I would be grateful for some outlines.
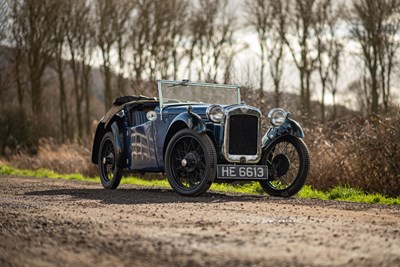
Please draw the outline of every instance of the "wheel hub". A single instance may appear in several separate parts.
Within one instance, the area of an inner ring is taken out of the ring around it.
[[[185,167],[187,166],[187,161],[184,157],[184,159],[182,159],[181,164],[184,168]]]
[[[113,153],[109,153],[106,157],[103,158],[103,164],[109,163],[110,164],[114,164],[114,155]]]
[[[290,165],[290,161],[288,157],[286,155],[282,154],[279,154],[274,158],[272,163],[274,168],[276,170],[276,174],[279,178],[280,177],[284,175],[288,172]]]
[[[189,152],[191,153],[186,154],[184,158],[181,161],[181,165],[186,168],[187,171],[190,172],[194,170],[196,168],[197,164],[197,157],[193,152]]]

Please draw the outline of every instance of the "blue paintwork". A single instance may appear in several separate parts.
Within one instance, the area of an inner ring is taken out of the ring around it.
[[[186,127],[198,132],[203,133],[207,131],[211,132],[214,136],[222,138],[220,131],[221,126],[215,125],[209,121],[205,113],[208,105],[191,105],[192,109],[190,110],[187,105],[182,105],[178,106],[171,106],[163,108],[162,121],[159,107],[156,107],[157,119],[135,127],[128,127],[126,144],[128,148],[127,158],[128,160],[128,166],[130,170],[137,170],[145,172],[164,172],[164,153],[167,145],[166,140],[167,134],[176,123],[184,123]],[[222,139],[219,139],[217,142],[219,149],[222,145]]]
[[[102,137],[109,127],[114,133],[119,167],[126,168],[131,171],[152,172],[164,172],[164,153],[168,144],[168,136],[173,136],[172,131],[185,127],[189,128],[199,133],[208,134],[215,145],[218,159],[218,164],[227,163],[221,152],[224,138],[224,129],[222,125],[211,122],[206,115],[206,111],[210,104],[199,104],[168,106],[164,107],[161,115],[159,106],[155,106],[154,110],[157,114],[157,119],[153,121],[149,121],[134,127],[130,126],[126,115],[135,104],[134,103],[124,107],[125,114],[121,117],[115,114],[111,120],[111,127],[100,121],[96,133],[92,158],[92,161],[97,164],[97,150]],[[287,118],[285,123],[279,127],[270,128],[263,138],[263,148],[267,147],[275,138],[288,134],[293,135],[300,138],[304,138],[304,133],[300,125],[294,120]],[[233,106],[224,106],[225,110]]]

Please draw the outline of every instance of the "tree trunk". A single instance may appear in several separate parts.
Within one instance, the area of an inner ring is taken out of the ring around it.
[[[104,87],[105,85],[105,95],[104,93],[105,99],[105,108],[106,112],[111,108],[112,104],[112,98],[111,79],[111,71],[108,65],[104,65],[104,70],[105,82]]]
[[[337,111],[336,96],[336,91],[335,89],[332,93],[333,101],[333,119],[334,121],[337,117]]]
[[[264,46],[262,42],[262,40],[260,40],[261,57],[260,64],[260,79],[259,94],[259,98],[260,104],[262,104],[264,97],[264,76],[265,62],[264,57],[265,59],[265,51]]]
[[[371,89],[371,98],[372,96],[371,103],[371,115],[377,115],[379,110],[378,102],[379,100],[378,87],[378,83],[377,78],[376,67],[375,69],[374,67],[370,69],[371,73],[372,84]]]
[[[42,91],[41,76],[32,66],[30,74],[31,90],[32,111],[36,118],[40,118],[42,113]]]
[[[80,143],[82,142],[83,134],[82,120],[81,103],[81,92],[78,79],[79,72],[78,69],[77,64],[74,60],[72,64],[72,65],[74,84],[75,104],[76,118],[78,134],[78,140]]]
[[[15,70],[16,79],[17,89],[18,99],[19,107],[22,108],[23,106],[24,95],[23,92],[21,78],[20,70],[21,58],[21,50],[20,52],[19,48],[15,48],[15,66],[14,64]]]
[[[325,99],[326,85],[326,81],[324,77],[321,82],[322,89],[321,106],[321,120],[324,124],[325,120]]]
[[[60,120],[61,126],[60,124],[61,132],[61,141],[64,142],[67,138],[68,117],[66,93],[65,90],[65,83],[63,75],[63,70],[59,68],[58,72],[59,86],[60,94],[59,98],[60,112]]]
[[[90,73],[91,67],[88,65],[83,64],[82,68],[83,70],[83,89],[85,105],[85,132],[86,138],[90,140],[92,139],[91,132],[91,111],[90,90]]]

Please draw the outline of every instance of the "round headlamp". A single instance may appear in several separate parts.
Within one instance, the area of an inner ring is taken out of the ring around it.
[[[212,105],[208,107],[206,113],[207,117],[212,121],[216,123],[220,123],[222,121],[225,114],[225,111],[222,106],[218,105]]]
[[[276,127],[281,125],[284,124],[287,116],[287,114],[284,110],[280,108],[275,108],[277,109],[272,109],[268,114],[268,118],[271,124]]]

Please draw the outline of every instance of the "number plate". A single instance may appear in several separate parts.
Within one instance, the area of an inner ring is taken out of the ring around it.
[[[268,167],[265,165],[217,165],[217,178],[222,179],[250,179],[248,180],[257,179],[267,179],[268,177]]]

